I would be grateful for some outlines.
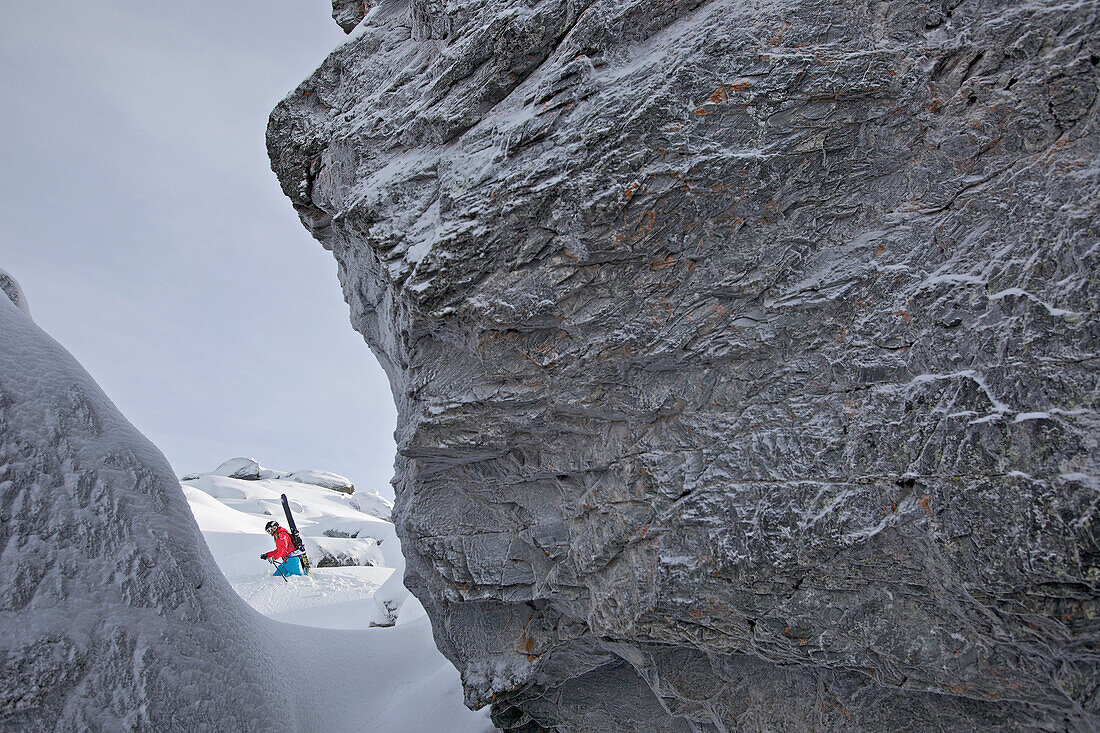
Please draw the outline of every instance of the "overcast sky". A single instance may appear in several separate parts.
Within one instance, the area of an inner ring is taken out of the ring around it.
[[[344,35],[330,17],[329,0],[93,0],[57,2],[4,0],[0,31],[0,146],[4,168],[0,192],[0,266],[22,283],[35,321],[77,357],[127,417],[160,447],[179,474],[209,470],[227,458],[244,454],[279,469],[315,468],[339,473],[390,496],[395,414],[386,379],[360,336],[351,329],[331,257],[305,232],[270,171],[263,142],[267,116],[273,106],[311,72]]]

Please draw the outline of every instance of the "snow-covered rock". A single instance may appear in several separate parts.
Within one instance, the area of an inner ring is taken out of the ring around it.
[[[347,494],[355,493],[355,485],[347,478],[330,472],[314,470],[301,470],[292,472],[285,477],[291,480],[301,483],[310,484],[327,488]]]
[[[377,541],[372,538],[347,538],[312,537],[305,539],[308,555],[314,566],[318,568],[352,566],[372,566],[384,564],[384,558],[379,551]]]
[[[360,490],[352,499],[350,504],[365,513],[392,522],[393,502],[377,493],[375,490]]]
[[[243,480],[259,480],[265,478],[279,478],[286,473],[264,468],[254,459],[243,457],[228,459],[211,472],[213,474]]]
[[[363,18],[369,6],[374,4],[375,0],[332,0],[332,17],[345,33],[350,33]]]
[[[353,482],[344,476],[330,472],[318,470],[300,470],[289,472],[263,467],[255,458],[237,457],[224,462],[208,474],[242,480],[256,481],[261,480],[285,480],[296,483],[316,486],[350,495],[355,493],[356,489]],[[361,492],[353,506],[358,505],[362,511],[387,520],[392,510],[392,503],[373,490]],[[204,474],[192,473],[182,477],[180,481],[194,481]]]
[[[201,492],[224,507],[251,515],[256,531],[263,532],[263,525],[272,518],[285,525],[285,518],[280,496],[286,494],[302,537],[362,538],[369,537],[386,546],[391,567],[400,567],[403,560],[392,522],[362,509],[360,505],[367,492],[352,496],[313,484],[302,483],[288,478],[285,472],[272,472],[276,478],[231,478],[217,471],[196,475],[184,483],[190,498],[195,490]],[[378,496],[380,507],[393,506]],[[200,521],[204,530],[209,528]]]
[[[31,316],[28,302],[23,290],[13,276],[0,268],[0,290],[21,310],[27,315]]]
[[[7,298],[0,298],[0,629],[0,730],[263,730],[298,718],[285,701],[294,687],[274,673],[270,632],[218,573],[168,463],[148,440],[130,425],[77,362]]]

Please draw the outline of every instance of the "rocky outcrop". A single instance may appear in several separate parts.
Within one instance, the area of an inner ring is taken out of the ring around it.
[[[293,481],[322,487],[350,495],[355,493],[354,484],[347,478],[330,472],[315,470],[302,470],[289,473],[286,478]]]
[[[5,295],[21,310],[30,317],[30,311],[28,302],[17,280],[4,270],[0,269],[0,291]]]
[[[366,15],[368,4],[365,0],[332,0],[332,17],[345,33],[350,33]]]
[[[334,255],[353,320],[389,374],[399,412],[395,516],[408,562],[406,581],[429,610],[440,646],[462,671],[469,705],[492,703],[495,722],[507,730],[889,730],[893,729],[1084,730],[1100,724],[1097,396],[1100,157],[1097,106],[1100,25],[1096,3],[901,2],[491,0],[477,5],[417,0],[376,5],[352,37],[272,113],[267,137],[273,168],[307,228]]]
[[[280,472],[264,469],[254,458],[239,457],[227,460],[214,469],[213,474],[243,480],[260,480],[264,478],[277,478],[281,476]]]
[[[118,411],[76,361],[5,298],[0,298],[0,577],[0,729],[7,731],[207,730],[216,731],[263,730],[300,722],[285,701],[293,698],[276,674],[270,636],[217,570],[166,460]]]
[[[238,457],[227,460],[209,473],[213,475],[243,480],[257,481],[262,480],[283,480],[322,487],[350,495],[355,493],[355,487],[349,478],[329,472],[309,469],[287,472],[261,466],[255,458]],[[202,474],[191,474],[180,478],[185,481],[198,479]]]

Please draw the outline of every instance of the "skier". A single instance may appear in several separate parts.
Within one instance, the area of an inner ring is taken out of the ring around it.
[[[274,575],[306,575],[305,571],[302,566],[299,557],[304,553],[296,549],[291,533],[273,520],[266,523],[265,530],[274,538],[277,549],[260,555],[260,559],[272,561],[280,561]]]

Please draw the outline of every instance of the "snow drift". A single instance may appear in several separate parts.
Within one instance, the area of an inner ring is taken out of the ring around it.
[[[275,619],[308,625],[350,629],[394,625],[396,612],[410,596],[400,581],[404,571],[404,560],[393,524],[377,514],[388,516],[393,504],[376,493],[363,490],[357,497],[292,478],[290,473],[256,466],[261,474],[278,478],[235,478],[220,472],[227,462],[213,472],[185,477],[181,486],[219,568],[239,595],[257,610]],[[285,588],[270,582],[271,568],[257,559],[257,552],[271,549],[271,541],[263,527],[272,518],[285,526],[281,495],[286,494],[315,570],[312,582]],[[344,604],[334,616],[327,607]],[[396,584],[387,582],[391,575],[396,575]],[[383,584],[388,592],[377,593]]]
[[[271,501],[267,493],[289,483],[278,479],[247,481],[203,474],[186,489],[191,510],[165,458],[120,413],[73,357],[29,320],[21,290],[4,282],[4,291],[22,307],[0,296],[0,567],[0,730],[39,731],[242,731],[277,730],[483,733],[491,728],[485,716],[464,709],[458,672],[434,647],[430,625],[421,608],[403,609],[400,625],[371,632],[300,627],[267,619],[238,597],[225,576],[246,575],[244,556],[264,569],[253,584],[253,605],[266,601],[286,619],[340,626],[358,601],[402,603],[407,595],[391,567],[331,568],[335,586],[348,571],[373,571],[378,576],[366,597],[319,614],[308,592],[292,595],[255,555],[271,547],[260,518]],[[295,484],[316,494],[305,503],[302,526],[316,524],[317,516],[343,513],[341,524],[375,545],[371,559],[401,564],[393,526],[350,505],[360,499],[321,487]],[[204,525],[218,564],[200,533],[195,517]],[[309,578],[297,590],[309,591]]]
[[[8,299],[0,298],[0,559],[0,649],[3,653],[0,692],[0,728],[7,730],[257,730],[292,718],[274,669],[269,630],[217,572],[166,459],[118,411],[79,364]]]

